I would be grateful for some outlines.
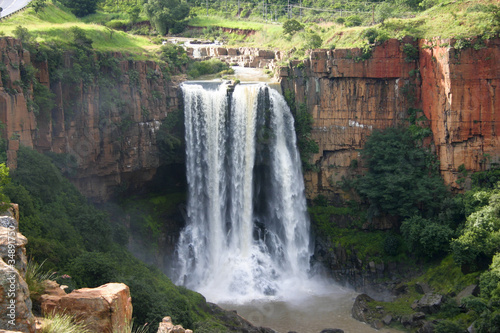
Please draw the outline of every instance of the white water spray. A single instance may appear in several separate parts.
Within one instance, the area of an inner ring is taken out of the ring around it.
[[[310,250],[310,235],[300,157],[297,149],[293,117],[282,96],[276,91],[263,84],[237,85],[233,93],[228,97],[226,84],[208,87],[196,84],[183,84],[186,136],[186,161],[189,196],[188,201],[188,222],[180,237],[177,250],[178,256],[177,283],[200,292],[211,301],[218,302],[224,301],[241,302],[262,298],[289,299],[307,288]]]

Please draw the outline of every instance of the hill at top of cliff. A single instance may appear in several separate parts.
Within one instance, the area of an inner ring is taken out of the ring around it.
[[[339,48],[360,47],[391,38],[401,38],[405,36],[429,39],[436,37],[462,39],[478,36],[489,38],[500,33],[500,7],[496,0],[397,0],[370,2],[362,1],[339,2],[303,1],[301,5],[290,0],[292,6],[288,7],[284,1],[276,1],[271,4],[247,0],[239,2],[233,1],[211,1],[207,10],[205,2],[195,1],[190,2],[190,17],[170,29],[170,33],[195,38],[220,39],[231,45],[281,49]],[[32,7],[1,21],[0,34],[16,35],[15,30],[20,26],[25,27],[38,42],[67,42],[68,30],[75,26],[84,30],[97,50],[129,52],[136,58],[143,58],[158,48],[162,41],[157,24],[147,16],[144,8],[138,0],[125,0],[113,1],[105,0],[100,2],[96,13],[79,18],[58,2],[47,2],[47,6],[36,12]],[[283,24],[291,18],[301,25],[291,33],[284,33]],[[250,34],[242,34],[240,30],[254,31]]]

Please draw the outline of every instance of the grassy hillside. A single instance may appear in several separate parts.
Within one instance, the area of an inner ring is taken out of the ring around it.
[[[68,42],[68,30],[72,27],[76,26],[84,30],[89,38],[93,40],[93,48],[99,51],[114,51],[127,52],[133,54],[137,57],[142,57],[151,51],[157,49],[159,46],[152,43],[150,37],[129,34],[122,31],[117,31],[109,28],[103,25],[96,24],[76,17],[67,10],[56,6],[48,2],[48,6],[37,14],[31,7],[2,21],[0,27],[0,34],[11,36],[15,36],[14,32],[17,27],[21,26],[28,29],[38,43],[47,43],[58,42],[63,44]]]

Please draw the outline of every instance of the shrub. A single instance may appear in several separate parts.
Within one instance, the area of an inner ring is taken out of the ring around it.
[[[73,14],[78,17],[82,17],[95,13],[97,9],[97,5],[99,1],[100,0],[61,0],[61,1],[66,7],[70,9]]]
[[[463,233],[458,238],[453,240],[452,245],[453,254],[456,262],[467,267],[472,270],[485,269],[495,254],[500,251],[500,219],[497,217],[500,216],[500,190],[494,190],[486,191],[482,190],[476,193],[475,198],[483,197],[488,198],[488,204],[478,209],[468,216]]]
[[[403,46],[403,51],[406,55],[405,61],[409,62],[414,61],[419,59],[419,53],[418,48],[408,43]]]
[[[107,27],[118,30],[125,30],[127,25],[127,22],[123,20],[110,20],[104,25]]]
[[[452,321],[448,320],[444,320],[438,322],[435,327],[434,332],[439,333],[463,333],[467,332],[467,330],[462,328],[456,323]]]
[[[287,20],[283,25],[283,33],[286,35],[293,35],[304,28],[303,25],[296,20],[294,19],[289,19],[291,20]]]
[[[350,27],[361,26],[362,22],[362,18],[357,15],[352,15],[345,18],[345,25],[346,27]]]
[[[214,74],[231,69],[228,64],[216,58],[213,58],[208,60],[202,61],[198,61],[191,63],[188,69],[188,76],[191,78],[195,78],[203,75]]]
[[[322,43],[322,39],[321,38],[318,34],[314,33],[310,33],[306,35],[307,40],[305,46],[308,49],[315,49],[321,47]]]
[[[345,23],[345,19],[343,17],[340,17],[336,18],[335,22],[339,24],[343,24]]]
[[[418,146],[411,133],[407,129],[393,128],[388,128],[383,131],[374,131],[368,139],[361,154],[368,169],[367,173],[355,182],[355,187],[360,195],[368,200],[370,204],[369,212],[372,217],[378,212],[384,212],[394,216],[409,217],[414,215],[433,216],[438,213],[442,202],[448,194],[443,182],[438,173],[436,158],[431,152]]]
[[[449,227],[445,225],[439,224],[431,220],[425,219],[419,216],[414,216],[404,220],[401,226],[401,231],[409,247],[409,249],[417,253],[423,254],[424,256],[431,257],[444,254],[448,249],[450,240],[453,233]]]
[[[378,31],[374,28],[369,28],[364,31],[362,36],[367,39],[370,44],[373,44],[375,41],[378,35]]]

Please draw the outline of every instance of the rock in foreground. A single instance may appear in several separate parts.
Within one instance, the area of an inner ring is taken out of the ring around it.
[[[84,288],[76,290],[69,294],[63,296],[49,295],[42,295],[41,300],[41,308],[44,315],[56,313],[63,313],[71,315],[84,322],[91,331],[96,333],[107,332],[123,332],[132,320],[132,306],[129,287],[122,283],[110,283],[96,288]]]

